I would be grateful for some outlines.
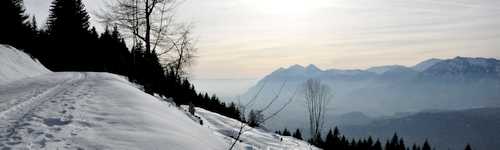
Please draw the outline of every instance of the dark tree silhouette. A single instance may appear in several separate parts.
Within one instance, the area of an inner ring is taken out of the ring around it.
[[[406,147],[403,138],[401,138],[395,133],[390,140],[386,141],[385,145],[384,147],[378,138],[374,143],[372,137],[355,139],[355,137],[349,141],[344,135],[340,135],[340,132],[336,126],[333,131],[330,129],[324,139],[321,137],[316,138],[320,141],[312,141],[312,137],[308,142],[320,148],[327,150],[336,150],[340,149],[345,150],[411,150],[409,149],[416,150],[421,150],[420,147],[425,147],[426,150],[431,148],[430,144],[426,141],[422,146],[414,144],[412,147]]]
[[[0,24],[0,44],[6,44],[22,49],[27,48],[27,43],[31,37],[30,33],[30,29],[31,25],[27,22],[28,16],[24,13],[25,11],[22,0],[0,0],[0,18],[2,18],[2,22]]]
[[[431,150],[431,146],[429,144],[427,140],[426,139],[422,147],[422,150]]]
[[[330,129],[327,134],[325,140],[325,145],[323,145],[327,148],[333,148],[335,147],[336,137],[334,135],[332,130]]]
[[[471,144],[467,144],[465,148],[465,150],[472,150],[471,146],[469,145]]]
[[[298,129],[296,129],[296,130],[293,134],[292,136],[300,140],[303,140],[301,131]]]
[[[48,32],[50,44],[45,51],[47,58],[43,58],[43,61],[46,66],[54,71],[91,71],[92,69],[87,62],[97,53],[92,53],[93,47],[89,44],[91,36],[89,29],[90,25],[89,20],[90,18],[84,7],[83,3],[79,0],[54,0],[51,5],[49,18],[47,23],[48,27]]]
[[[373,150],[382,150],[382,145],[379,140],[377,140],[374,145],[373,148]]]
[[[286,127],[283,131],[282,135],[285,136],[291,136],[290,130],[289,132],[287,128]]]

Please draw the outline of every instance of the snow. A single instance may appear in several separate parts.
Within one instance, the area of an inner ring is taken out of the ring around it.
[[[210,129],[201,126],[192,120],[181,110],[169,103],[161,101],[156,98],[141,91],[119,76],[105,73],[92,73],[62,72],[60,73],[52,73],[10,83],[0,87],[0,146],[15,149],[149,149],[184,149],[188,150],[209,149],[227,149],[227,145],[224,140],[215,135]]]
[[[0,85],[9,82],[17,80],[28,77],[32,77],[46,73],[51,72],[38,62],[34,60],[28,55],[21,51],[9,46],[0,44]]]
[[[425,61],[419,63],[412,67],[413,69],[418,71],[421,72],[425,70],[442,61],[444,60],[433,58],[431,59],[429,59]]]
[[[6,46],[0,46],[0,149],[176,149],[191,150],[208,149],[219,150],[228,148],[226,141],[218,136],[213,131],[194,122],[181,110],[169,103],[160,100],[139,90],[121,76],[105,73],[59,72],[51,72],[22,52]]]
[[[292,150],[312,150],[319,149],[304,141],[296,139],[292,137],[288,136],[283,136],[273,133],[265,131],[261,129],[252,128],[245,125],[244,132],[239,139],[241,140],[236,146],[237,148],[242,149],[275,149],[279,150],[283,149]],[[203,121],[204,125],[220,133],[219,135],[224,138],[230,143],[234,141],[232,137],[236,137],[239,130],[242,125],[242,123],[237,120],[220,115],[216,113],[211,112],[201,108],[196,108],[196,115],[200,117]]]
[[[227,136],[224,131],[233,131],[239,122],[228,118],[199,108],[198,113],[206,124],[202,126],[195,118],[171,103],[145,93],[121,76],[107,73],[85,72],[51,72],[26,54],[12,48],[0,46],[0,149],[168,149],[191,150],[221,150],[229,148],[233,139]],[[237,144],[236,149],[263,149],[267,148],[290,149],[309,149],[309,145],[305,142],[289,137],[283,137],[257,129],[250,128],[242,137],[243,142]]]

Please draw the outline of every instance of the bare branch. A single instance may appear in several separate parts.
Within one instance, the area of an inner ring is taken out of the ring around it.
[[[268,106],[266,106],[262,109],[260,109],[260,111],[264,111],[268,109],[277,99],[279,99],[280,96],[283,88],[285,87],[287,81],[285,80],[282,84],[280,88],[279,89],[278,93],[275,94],[275,95],[267,105]]]
[[[257,121],[257,124],[263,124],[268,120],[275,117],[276,116],[286,108],[294,99],[297,92],[297,88],[291,97],[290,97],[288,101],[277,110],[273,112],[268,116],[262,119]],[[252,128],[245,130],[246,124],[242,122],[239,129],[238,134],[234,140],[235,140],[232,144],[229,150],[232,150],[241,137],[241,135],[250,130]],[[262,109],[257,111],[257,113],[261,113],[266,110],[278,99],[281,94],[281,92],[285,85],[286,81],[284,81],[281,86],[279,91],[267,106]],[[255,94],[247,105],[248,106],[254,102],[260,94],[262,90],[265,86],[266,82],[263,83],[263,84]],[[242,108],[242,113],[245,114],[245,108]]]
[[[318,140],[319,136],[324,124],[325,120],[325,113],[327,104],[329,103],[332,97],[330,88],[326,85],[322,84],[320,80],[310,79],[303,84],[304,90],[304,97],[306,101],[307,108],[309,119],[309,123],[310,133],[312,137],[313,142]]]

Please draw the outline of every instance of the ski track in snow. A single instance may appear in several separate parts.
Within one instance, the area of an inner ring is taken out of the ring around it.
[[[50,77],[45,81],[33,80],[27,79],[21,83],[12,84],[12,86],[8,84],[0,88],[0,92],[2,96],[0,99],[0,117],[2,121],[0,123],[0,147],[7,149],[11,148],[15,149],[22,148],[37,149],[44,148],[47,142],[64,142],[68,138],[63,138],[59,135],[76,135],[78,131],[82,127],[73,127],[72,121],[73,117],[71,111],[74,111],[78,102],[83,100],[91,94],[90,88],[84,84],[86,77],[86,73],[58,73],[56,74],[49,74],[54,77]],[[29,89],[19,89],[24,87]],[[66,145],[69,149],[71,145]],[[28,147],[25,147],[28,141]],[[32,85],[30,86],[22,86],[24,85]],[[40,128],[41,125],[45,128]]]

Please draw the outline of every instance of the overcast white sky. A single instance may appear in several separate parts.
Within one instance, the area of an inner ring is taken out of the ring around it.
[[[457,56],[500,58],[500,4],[500,0],[312,0],[187,0],[176,10],[180,20],[192,22],[195,26],[194,32],[198,42],[199,56],[192,70],[193,78],[257,78],[267,74],[277,68],[294,64],[315,64],[322,68],[340,68],[349,69],[391,64],[412,65],[429,58],[449,58]],[[40,21],[45,20],[51,0],[25,0],[28,12],[36,15]],[[102,7],[104,0],[84,0],[90,13],[95,13]]]

